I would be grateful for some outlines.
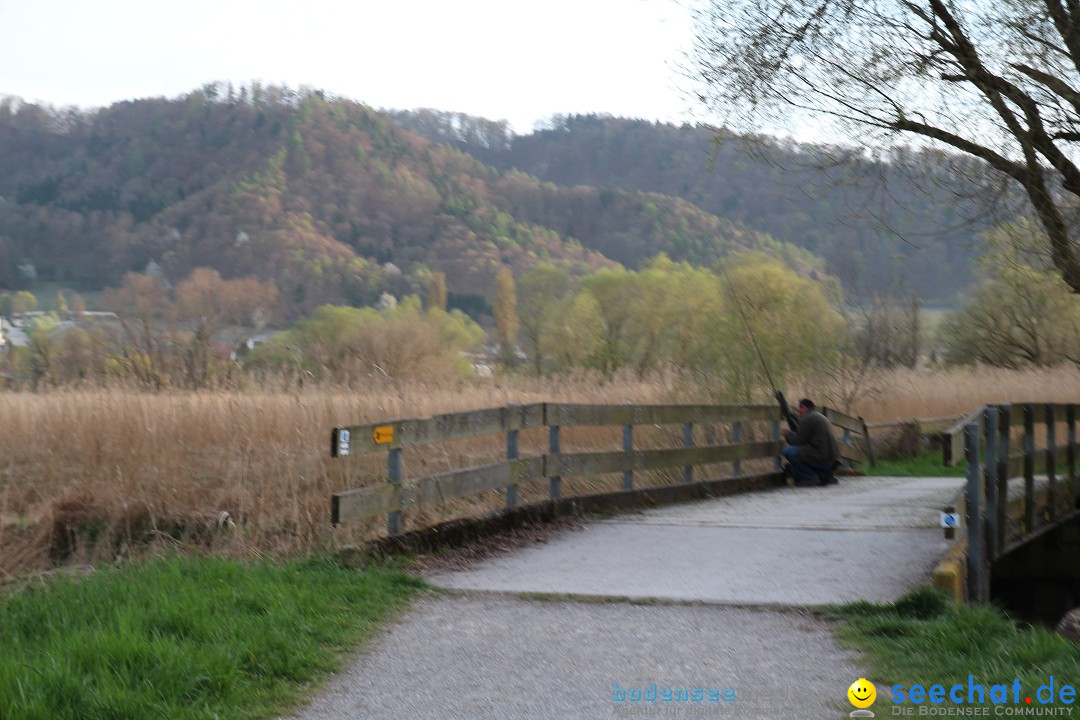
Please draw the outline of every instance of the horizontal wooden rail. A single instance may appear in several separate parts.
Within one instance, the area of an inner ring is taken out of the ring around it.
[[[589,475],[630,470],[649,470],[690,465],[701,465],[738,460],[773,457],[779,453],[782,447],[781,442],[763,442],[732,445],[722,445],[626,452],[611,452],[547,455],[547,474],[563,476]]]
[[[689,422],[703,423],[750,422],[765,422],[782,419],[777,405],[628,405],[621,406],[609,405],[565,404],[547,403],[545,421],[546,425],[561,426],[659,425]]]
[[[823,412],[833,425],[853,432],[862,433],[865,427],[864,423],[861,418],[856,418],[833,409],[824,407]]]
[[[332,511],[334,524],[422,505],[433,504],[487,490],[498,489],[544,477],[546,455],[485,465],[418,478],[396,485],[387,483],[333,494]]]
[[[332,438],[331,457],[338,457],[382,450],[390,450],[464,438],[486,435],[513,430],[544,426],[544,404],[532,404],[445,414],[425,418],[405,419],[335,428]]]

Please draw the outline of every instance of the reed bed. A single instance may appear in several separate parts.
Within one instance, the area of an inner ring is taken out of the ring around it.
[[[373,481],[385,474],[384,455],[333,461],[329,458],[329,432],[334,426],[540,401],[638,403],[669,402],[670,392],[661,383],[624,380],[602,384],[586,379],[569,379],[554,383],[535,382],[468,384],[434,387],[419,383],[356,389],[312,388],[291,392],[148,393],[123,389],[54,391],[45,393],[0,393],[0,421],[5,430],[0,440],[0,572],[8,575],[58,562],[88,562],[129,553],[153,541],[186,543],[230,553],[278,553],[350,543],[369,535],[377,525],[332,529],[328,523],[331,493]],[[499,447],[498,437],[454,447],[438,445],[424,453],[406,452],[406,474],[410,477],[473,464]]]
[[[593,377],[425,385],[420,383],[350,388],[323,387],[283,390],[148,393],[129,389],[59,390],[40,393],[0,392],[0,578],[64,563],[90,563],[127,555],[164,543],[231,555],[285,554],[353,543],[383,532],[384,519],[334,528],[329,523],[330,495],[337,491],[383,480],[386,454],[334,460],[329,457],[329,434],[335,426],[533,402],[632,403],[708,402],[708,390],[694,390],[669,377],[625,377],[601,383]],[[1072,369],[1013,371],[980,368],[932,373],[905,371],[877,375],[852,411],[871,422],[965,413],[982,403],[1003,401],[1080,402],[1080,372]],[[505,453],[504,437],[494,436],[405,451],[405,473],[409,478],[492,461]],[[416,510],[405,518],[408,526],[489,511],[503,505],[501,493],[486,493],[435,508]],[[618,428],[595,428],[563,433],[563,451],[622,447]],[[638,448],[679,446],[680,428],[644,428],[634,436]],[[564,494],[618,489],[621,476],[564,480]],[[546,437],[542,430],[521,433],[521,455],[545,453]],[[520,489],[522,503],[543,498],[547,488],[538,484]],[[643,483],[679,482],[678,470],[642,478]],[[724,441],[725,428],[702,428],[702,442]]]
[[[928,372],[921,370],[901,370],[882,373],[868,383],[869,393],[855,403],[853,414],[861,416],[868,422],[880,422],[965,414],[984,404],[1012,402],[1055,403],[1080,403],[1080,369],[1067,367],[1014,370],[986,367],[973,367]]]

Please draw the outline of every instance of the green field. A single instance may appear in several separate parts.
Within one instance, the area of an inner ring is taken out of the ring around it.
[[[966,473],[966,463],[962,463],[948,467],[944,466],[941,452],[935,452],[912,458],[879,459],[872,468],[868,463],[859,468],[866,476],[889,477],[964,477]]]

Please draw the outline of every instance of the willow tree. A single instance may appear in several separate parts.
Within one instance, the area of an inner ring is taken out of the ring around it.
[[[1021,191],[1044,232],[1053,264],[1073,291],[1080,292],[1080,259],[1077,254],[1080,171],[1077,161],[1080,138],[1080,3],[1075,0],[1011,0],[962,3],[940,0],[710,0],[700,12],[694,56],[696,74],[704,81],[701,100],[724,115],[731,129],[754,132],[793,128],[791,121],[833,125],[852,141],[884,147],[901,143],[938,147],[973,158],[1006,186]]]

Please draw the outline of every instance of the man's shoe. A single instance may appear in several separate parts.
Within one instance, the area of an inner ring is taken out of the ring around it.
[[[820,485],[825,486],[834,484],[838,484],[838,480],[833,472],[825,476],[820,479]]]

